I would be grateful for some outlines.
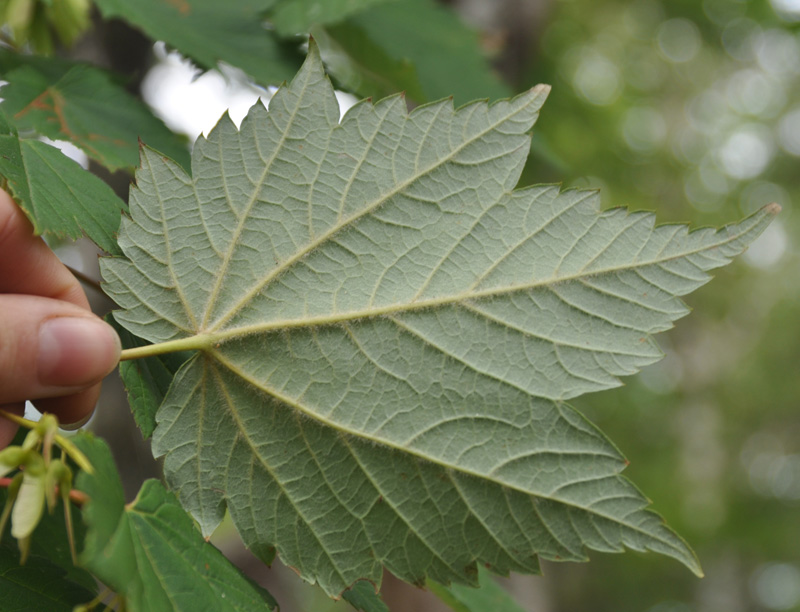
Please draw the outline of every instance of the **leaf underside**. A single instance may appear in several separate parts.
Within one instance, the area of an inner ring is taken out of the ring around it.
[[[360,577],[379,583],[382,565],[409,582],[476,583],[476,561],[498,573],[538,571],[538,559],[585,560],[587,551],[653,550],[676,558],[700,573],[692,550],[647,507],[648,500],[620,474],[626,462],[614,445],[564,400],[608,387],[662,356],[651,337],[688,311],[678,297],[708,281],[707,270],[724,265],[762,231],[772,216],[769,208],[721,231],[654,225],[653,214],[598,210],[597,194],[540,186],[513,191],[529,149],[529,135],[548,90],[541,85],[509,101],[472,103],[455,111],[447,99],[407,112],[402,96],[354,106],[339,124],[336,100],[313,43],[307,61],[291,84],[280,89],[267,109],[256,104],[238,131],[227,117],[193,149],[193,179],[160,155],[145,149],[119,242],[126,257],[101,262],[107,290],[123,309],[114,315],[125,328],[152,343],[189,338],[201,348],[178,372],[157,415],[153,452],[165,456],[165,475],[206,535],[212,532],[228,508],[245,542],[259,555],[274,545],[285,562],[335,596]]]

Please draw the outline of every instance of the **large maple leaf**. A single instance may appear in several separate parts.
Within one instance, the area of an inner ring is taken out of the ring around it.
[[[178,372],[158,412],[153,451],[165,457],[166,477],[206,535],[213,531],[227,507],[246,544],[266,557],[274,545],[285,562],[335,596],[359,577],[379,581],[382,564],[407,581],[475,582],[477,561],[500,573],[537,570],[537,558],[583,560],[587,550],[649,549],[675,557],[699,573],[697,561],[685,543],[647,508],[648,502],[620,473],[626,462],[614,445],[564,400],[608,387],[662,356],[651,337],[688,311],[678,297],[708,281],[707,270],[726,264],[764,229],[774,206],[719,231],[655,225],[653,214],[598,210],[597,194],[542,186],[514,190],[529,148],[529,133],[549,89],[541,85],[509,101],[472,103],[455,111],[448,99],[407,112],[402,96],[357,104],[343,119],[314,45],[296,79],[276,93],[268,109],[255,105],[238,131],[227,116],[193,151],[192,178],[170,161],[145,148],[119,241],[125,256],[102,261],[107,290],[122,308],[115,317],[128,330],[160,346],[146,352],[197,349]]]

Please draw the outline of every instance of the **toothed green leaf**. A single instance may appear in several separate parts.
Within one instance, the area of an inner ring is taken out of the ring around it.
[[[204,540],[191,520],[182,510],[174,496],[155,480],[145,481],[136,498],[129,504],[125,504],[121,482],[108,446],[101,440],[83,432],[73,440],[97,467],[96,473],[79,472],[75,486],[90,498],[81,509],[87,530],[80,562],[110,588],[126,599],[126,610],[133,612],[195,612],[201,610],[228,612],[252,612],[276,610],[278,605],[269,593],[253,583],[228,561],[217,548]]]
[[[227,507],[246,544],[265,556],[274,544],[283,561],[334,596],[361,577],[379,583],[382,565],[409,582],[476,583],[478,562],[500,573],[538,570],[538,559],[585,560],[589,549],[616,553],[626,547],[668,554],[701,573],[691,549],[648,508],[648,500],[620,474],[626,463],[614,444],[564,401],[584,393],[608,388],[662,356],[651,337],[687,312],[679,297],[708,281],[707,270],[726,264],[763,230],[775,211],[770,207],[733,226],[689,232],[682,226],[655,227],[653,214],[599,210],[596,194],[541,186],[513,191],[529,149],[529,133],[549,89],[541,85],[509,101],[472,103],[455,111],[447,99],[408,112],[400,96],[354,106],[341,122],[335,97],[312,42],[309,58],[294,80],[274,96],[268,110],[257,104],[238,131],[227,117],[193,149],[192,178],[154,152],[145,149],[119,242],[126,257],[102,260],[107,290],[122,308],[115,318],[139,338],[199,350],[179,370],[158,412],[152,448],[165,458],[165,475],[206,535],[215,529]]]
[[[29,218],[36,233],[59,237],[78,238],[84,233],[100,247],[107,252],[115,254],[119,252],[115,236],[118,229],[121,215],[126,205],[102,180],[85,170],[54,147],[34,139],[20,139],[0,106],[0,175],[8,190]]]
[[[427,587],[455,612],[482,612],[490,610],[494,612],[526,612],[514,600],[511,595],[490,576],[484,569],[479,572],[480,578],[480,588],[473,588],[460,585],[454,585],[448,587],[432,582],[428,582]]]
[[[242,70],[262,85],[277,84],[291,76],[300,63],[296,42],[282,43],[264,24],[263,14],[273,3],[269,0],[182,0],[165,2],[161,0],[94,0],[104,18],[121,18],[143,31],[153,40],[162,40],[207,69],[215,69],[222,61]]]
[[[71,612],[76,605],[87,603],[96,595],[93,591],[74,581],[64,569],[47,558],[33,554],[26,561],[25,565],[19,565],[19,551],[10,538],[7,542],[0,544],[0,612],[19,612],[27,610],[46,610],[50,612]],[[36,538],[42,537],[37,533]]]
[[[173,133],[144,104],[125,90],[112,74],[90,65],[15,53],[0,47],[0,72],[7,83],[2,90],[2,107],[10,122],[21,132],[30,130],[54,140],[68,141],[85,152],[88,156],[111,170],[131,168],[136,165],[140,140],[188,167],[188,149],[186,139]]]

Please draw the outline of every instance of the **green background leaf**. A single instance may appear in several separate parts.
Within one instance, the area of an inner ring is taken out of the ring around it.
[[[426,100],[427,96],[423,90],[415,65],[407,58],[393,56],[363,29],[346,22],[338,25],[314,29],[314,36],[322,50],[326,66],[340,88],[379,99],[401,90],[410,101]]]
[[[105,182],[82,168],[55,148],[37,140],[20,139],[3,112],[5,104],[0,107],[0,176],[4,177],[11,193],[33,224],[35,233],[76,239],[84,233],[101,248],[109,253],[119,253],[116,237],[122,213],[128,207]]]
[[[277,604],[266,591],[252,583],[230,564],[216,548],[206,542],[171,493],[155,480],[147,480],[131,505],[125,505],[121,483],[117,474],[107,444],[88,434],[81,434],[74,439],[76,444],[87,456],[95,468],[95,474],[80,472],[75,486],[91,497],[82,510],[88,529],[80,561],[106,584],[125,597],[130,610],[145,612],[171,612],[204,610],[249,612],[277,608]]]
[[[470,104],[454,112],[451,100],[423,106],[408,115],[401,97],[356,105],[339,125],[335,98],[313,43],[308,61],[293,82],[273,97],[269,112],[257,104],[238,130],[226,118],[193,148],[193,179],[159,156],[146,151],[119,242],[127,257],[102,261],[107,291],[125,309],[115,315],[120,324],[151,342],[176,341],[175,347],[202,349],[180,369],[158,413],[153,452],[165,456],[166,477],[207,535],[220,523],[226,505],[244,540],[257,554],[274,544],[283,560],[335,596],[360,577],[379,582],[382,564],[408,582],[476,583],[478,561],[497,572],[538,571],[538,559],[584,560],[588,549],[617,552],[626,547],[670,554],[700,574],[693,552],[647,506],[649,501],[619,473],[627,463],[611,442],[564,401],[587,392],[610,388],[662,355],[651,337],[688,311],[678,298],[708,281],[706,271],[726,264],[764,229],[777,209],[773,206],[720,231],[654,225],[653,214],[598,210],[597,194],[541,186],[513,191],[530,146],[529,133],[548,90],[540,86],[507,102]]]
[[[271,4],[269,0],[181,0],[166,3],[162,0],[139,0],[132,2],[125,0],[96,0],[97,6],[105,18],[120,17],[141,29],[152,39],[164,41],[205,68],[212,69],[221,61],[241,69],[262,85],[277,84],[293,75],[300,63],[296,42],[281,42],[262,25],[262,15]]]
[[[19,552],[16,547],[7,542],[0,545],[0,612],[28,612],[33,611],[72,612],[74,606],[92,601],[96,593],[84,587],[68,578],[64,569],[45,558],[34,554],[29,557],[23,567],[19,563]],[[34,540],[42,537],[40,533],[34,533]]]
[[[289,35],[308,32],[312,25],[325,24],[339,21],[351,14],[376,4],[387,2],[387,0],[277,0],[269,11],[268,16],[272,24],[281,35]]]
[[[133,168],[138,164],[139,140],[160,151],[187,168],[189,158],[187,144],[183,138],[173,133],[141,102],[128,93],[105,72],[89,65],[19,55],[7,50],[0,50],[0,73],[7,84],[2,89],[2,108],[18,130],[31,129],[53,140],[65,140],[80,148],[91,158],[110,169]]]
[[[69,544],[63,508],[60,503],[52,514],[45,512],[33,533],[31,540],[31,558],[38,558],[44,561],[43,570],[54,576],[58,567],[59,580],[65,581],[70,585],[78,585],[85,591],[91,592],[96,590],[96,580],[84,569],[73,564]],[[10,537],[10,526],[7,525],[2,544],[9,549],[0,553],[0,557],[11,559],[19,566],[20,555],[16,545]],[[86,531],[78,517],[79,513],[78,508],[72,507],[73,531],[76,543],[82,541]],[[4,505],[7,498],[6,488],[0,488],[0,509]],[[21,444],[27,431],[22,429],[23,435],[18,437],[13,444]],[[82,602],[92,598],[93,594]]]
[[[151,436],[156,425],[155,414],[164,398],[175,374],[190,355],[186,353],[173,353],[136,360],[120,362],[120,374],[127,393],[129,403],[136,423],[145,439]],[[115,321],[113,317],[109,316],[105,319],[114,327],[120,337],[123,348],[131,348],[145,346],[149,343],[133,335]]]
[[[6,525],[0,544],[0,612],[27,612],[33,610],[47,610],[71,612],[73,606],[87,602],[94,598],[97,592],[95,579],[84,569],[73,565],[69,545],[63,508],[60,501],[53,513],[44,513],[31,538],[31,552],[24,566],[20,566],[20,553],[15,541],[10,536],[10,525]],[[81,542],[86,531],[78,517],[78,509],[73,507],[73,532],[77,542]],[[11,445],[21,445],[28,431],[21,427]],[[0,487],[0,509],[6,504],[7,490]]]
[[[361,612],[389,612],[389,609],[378,594],[375,591],[375,586],[366,581],[357,581],[350,589],[343,591],[342,598],[352,605],[355,609]]]
[[[403,0],[380,4],[353,15],[344,22],[326,27],[325,32],[351,60],[348,66],[340,57],[340,62],[331,64],[332,74],[354,89],[360,95],[379,98],[393,92],[405,90],[410,100],[418,104],[452,96],[457,107],[472,100],[489,98],[493,100],[510,96],[511,91],[492,70],[480,47],[477,34],[466,26],[454,12],[430,0]],[[410,87],[408,82],[412,74],[417,77],[418,85]],[[402,78],[394,82],[399,74]],[[381,50],[375,54],[374,48]]]
[[[480,569],[479,574],[480,588],[474,588],[455,584],[448,587],[429,581],[426,586],[456,612],[526,612],[523,608],[515,601],[507,591],[496,582],[486,570]]]

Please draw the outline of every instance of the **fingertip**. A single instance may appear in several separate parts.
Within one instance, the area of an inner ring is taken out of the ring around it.
[[[0,189],[0,256],[0,293],[37,295],[67,301],[89,311],[89,303],[78,281],[68,270],[43,240],[35,235],[34,228],[27,216],[14,202],[7,192]]]
[[[59,426],[62,430],[69,431],[76,431],[86,425],[90,420],[94,413],[94,409],[91,412],[87,414],[82,418],[77,421],[68,423],[60,423]]]
[[[37,362],[39,380],[42,385],[53,387],[62,386],[66,387],[87,386],[100,380],[112,371],[118,362],[121,351],[121,342],[115,330],[99,318],[92,316],[65,316],[46,319],[39,328],[39,347]]]

